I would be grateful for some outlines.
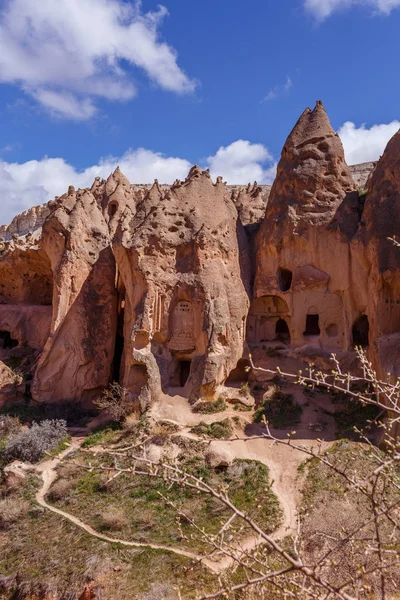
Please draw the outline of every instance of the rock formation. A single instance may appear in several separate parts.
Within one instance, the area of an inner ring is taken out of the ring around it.
[[[88,404],[113,380],[119,381],[144,409],[164,394],[183,394],[192,399],[222,395],[221,387],[229,378],[237,380],[243,373],[243,359],[250,348],[280,343],[296,354],[325,358],[333,351],[351,362],[356,344],[368,348],[377,370],[398,375],[400,347],[400,249],[386,238],[400,234],[400,133],[392,139],[380,161],[348,168],[339,136],[333,131],[321,102],[312,110],[306,109],[286,141],[273,186],[227,186],[219,177],[214,184],[208,172],[193,166],[186,179],[170,185],[131,184],[118,168],[106,181],[97,178],[90,189],[76,191],[72,186],[65,195],[16,217],[10,226],[1,227],[0,256],[0,403],[11,402],[24,393],[41,402],[71,401]],[[11,368],[16,363],[25,380],[19,384]]]

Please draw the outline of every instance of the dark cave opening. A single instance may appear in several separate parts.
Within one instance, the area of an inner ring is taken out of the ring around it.
[[[191,363],[191,361],[185,360],[178,362],[178,367],[179,379],[180,387],[184,387],[190,375]]]
[[[283,292],[289,291],[291,287],[292,281],[292,277],[293,277],[292,273],[289,269],[281,268],[281,266],[278,270],[278,281],[280,290]]]
[[[191,360],[178,360],[175,364],[174,370],[170,378],[170,387],[183,387],[185,386],[190,375],[191,365]]]
[[[290,343],[290,333],[289,328],[286,321],[281,318],[277,321],[275,329],[276,335],[277,340],[281,341],[285,343]]]
[[[0,333],[0,348],[5,349],[11,349],[16,347],[20,344],[18,341],[12,338],[10,332],[5,330],[1,330]]]
[[[319,321],[319,315],[317,314],[307,314],[306,319],[306,328],[303,334],[303,335],[307,337],[310,336],[319,336],[320,334]]]
[[[116,213],[118,209],[118,204],[115,202],[111,202],[108,208],[108,213],[110,217],[113,217]]]
[[[120,377],[122,360],[124,349],[124,323],[125,301],[124,299],[119,299],[119,309],[118,314],[117,329],[115,341],[114,354],[113,366],[112,379],[115,382],[120,382]]]
[[[368,347],[369,343],[369,323],[367,315],[364,314],[357,318],[353,325],[352,330],[353,346]]]

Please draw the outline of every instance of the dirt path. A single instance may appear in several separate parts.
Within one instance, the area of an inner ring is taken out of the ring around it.
[[[71,514],[48,504],[45,498],[57,477],[57,468],[64,458],[77,451],[83,442],[85,438],[75,438],[66,450],[65,450],[56,457],[43,462],[36,467],[36,473],[42,476],[43,484],[36,494],[35,498],[39,505],[48,510],[66,519],[90,535],[106,542],[115,543],[128,547],[149,548],[173,553],[203,564],[215,573],[227,568],[234,562],[230,558],[227,563],[222,564],[222,561],[215,561],[201,555],[175,547],[158,544],[135,542],[108,536],[99,532],[83,521]]]

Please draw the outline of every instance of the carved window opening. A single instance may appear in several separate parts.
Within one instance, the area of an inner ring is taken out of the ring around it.
[[[319,336],[320,334],[319,319],[319,315],[317,314],[307,314],[306,319],[306,328],[303,334],[306,337],[315,336]]]
[[[368,347],[369,343],[369,323],[367,315],[361,315],[354,323],[352,330],[353,344],[355,346]]]
[[[285,343],[290,343],[290,333],[289,328],[286,321],[281,318],[277,321],[275,329],[276,335],[277,340],[281,341]]]
[[[281,266],[278,270],[278,282],[280,290],[283,292],[289,291],[291,287],[293,275],[292,273],[289,269],[281,268]]]
[[[10,332],[5,330],[1,330],[0,333],[0,348],[5,349],[11,349],[16,347],[20,344],[18,341],[12,338]]]

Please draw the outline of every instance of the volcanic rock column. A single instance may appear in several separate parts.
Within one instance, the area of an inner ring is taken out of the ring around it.
[[[351,344],[351,321],[366,301],[362,291],[365,287],[366,271],[352,272],[349,248],[349,241],[356,232],[359,218],[357,193],[348,167],[345,161],[343,148],[339,138],[332,128],[322,103],[318,101],[314,110],[306,109],[290,134],[284,146],[257,243],[256,276],[254,290],[255,299],[249,318],[248,333],[250,345],[276,339],[289,342],[294,346],[310,345],[327,351],[347,349]]]

